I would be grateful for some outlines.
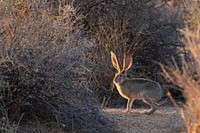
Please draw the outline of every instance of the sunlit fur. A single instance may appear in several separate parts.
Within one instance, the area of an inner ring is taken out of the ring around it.
[[[131,108],[134,100],[137,99],[141,100],[150,105],[151,107],[152,108],[144,113],[151,114],[156,110],[156,104],[159,104],[162,100],[162,96],[163,98],[164,91],[159,84],[159,83],[156,82],[148,79],[140,78],[133,78],[131,79],[127,78],[127,71],[130,67],[132,64],[132,56],[131,59],[124,59],[124,66],[126,63],[127,68],[123,66],[123,70],[120,70],[119,63],[118,63],[116,55],[112,52],[111,53],[111,58],[113,66],[115,67],[118,72],[116,73],[114,78],[113,81],[120,95],[128,100],[127,104],[127,108],[126,111],[129,112],[131,111]],[[129,62],[125,62],[125,60],[131,61]],[[129,56],[124,56],[129,58],[131,57]]]

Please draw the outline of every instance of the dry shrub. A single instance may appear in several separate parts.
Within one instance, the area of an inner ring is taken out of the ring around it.
[[[89,75],[93,73],[84,65],[87,64],[86,55],[87,51],[92,47],[92,43],[81,37],[82,33],[81,31],[82,27],[80,23],[82,17],[81,15],[77,16],[76,11],[71,5],[66,5],[64,2],[59,4],[58,12],[56,13],[51,10],[52,8],[51,2],[46,1],[29,1],[24,0],[20,1],[5,1],[0,2],[0,85],[0,102],[1,118],[11,120],[9,121],[4,121],[7,125],[11,124],[7,122],[19,121],[23,113],[22,123],[31,120],[40,120],[44,122],[54,122],[58,124],[63,131],[74,132],[114,132],[110,127],[114,124],[107,119],[98,111],[100,110],[98,101],[87,87],[87,79],[84,75]],[[1,129],[6,129],[6,127],[2,127]]]
[[[185,10],[187,14],[186,13],[185,22],[185,28],[181,29],[180,31],[183,36],[181,40],[185,45],[185,46],[188,51],[187,55],[183,55],[181,69],[178,65],[175,61],[174,61],[172,65],[167,67],[167,66],[163,67],[164,74],[167,79],[176,85],[180,87],[183,94],[186,99],[186,105],[182,110],[182,108],[179,110],[184,121],[186,125],[188,133],[196,133],[200,132],[200,84],[199,86],[200,78],[200,30],[199,5],[198,1],[193,0],[195,1],[186,1],[190,4],[186,4],[186,8]]]
[[[92,68],[92,74],[88,78],[87,86],[95,92],[102,102],[113,104],[122,100],[116,90],[114,91],[109,88],[113,88],[111,83],[115,72],[111,64],[110,57],[110,51],[114,51],[122,61],[124,51],[133,54],[133,67],[129,71],[131,77],[138,77],[149,78],[162,83],[164,80],[160,73],[161,71],[160,67],[157,62],[161,62],[165,64],[170,61],[172,56],[179,62],[181,61],[178,55],[184,45],[177,41],[178,36],[176,29],[181,26],[179,11],[172,12],[167,3],[161,1],[159,2],[152,0],[142,0],[138,1],[128,0],[83,0],[85,1],[75,0],[75,5],[78,5],[78,14],[82,14],[86,17],[83,18],[84,30],[83,36],[93,42],[94,46],[87,52],[88,68]]]

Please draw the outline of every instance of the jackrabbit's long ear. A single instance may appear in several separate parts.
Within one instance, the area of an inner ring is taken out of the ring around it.
[[[119,73],[120,71],[120,67],[116,56],[111,50],[111,60],[114,67]]]
[[[128,54],[126,54],[124,55],[123,66],[123,70],[125,70],[125,71],[129,69],[132,65],[132,55]]]

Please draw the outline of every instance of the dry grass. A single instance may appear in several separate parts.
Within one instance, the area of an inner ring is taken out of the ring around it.
[[[88,50],[93,44],[81,37],[82,24],[78,23],[81,21],[82,15],[76,15],[76,10],[69,4],[65,4],[65,1],[59,3],[56,11],[52,11],[55,4],[50,1],[30,1],[23,0],[19,1],[0,1],[0,79],[0,91],[1,97],[0,102],[1,118],[6,119],[4,123],[1,123],[2,128],[2,132],[6,132],[8,128],[3,125],[11,125],[17,121],[17,123],[24,113],[21,123],[32,121],[33,123],[39,121],[47,123],[53,122],[59,126],[61,131],[76,132],[113,132],[114,129],[111,129],[112,122],[108,121],[103,115],[99,113],[100,108],[99,103],[87,86],[87,79],[91,72],[85,65],[87,61],[85,57]],[[30,132],[30,128],[29,130],[23,132]]]
[[[180,31],[183,36],[181,40],[185,45],[185,46],[188,51],[188,55],[183,56],[182,60],[182,64],[180,67],[174,60],[174,62],[171,67],[163,67],[164,74],[167,79],[172,82],[176,85],[180,87],[183,94],[186,99],[186,105],[182,110],[180,107],[180,112],[183,119],[186,125],[188,133],[196,133],[200,132],[200,87],[199,83],[200,77],[200,32],[199,5],[198,1],[193,0],[195,1],[187,1],[191,4],[187,5],[187,9],[188,13],[185,19],[185,28],[180,30]],[[183,110],[185,110],[186,109],[185,113]]]

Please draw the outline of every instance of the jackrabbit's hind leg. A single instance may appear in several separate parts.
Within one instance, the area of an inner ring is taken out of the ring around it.
[[[156,108],[154,104],[149,104],[151,107],[151,109],[150,109],[145,113],[149,115],[155,112],[156,110]]]
[[[148,106],[149,104],[151,108],[147,111],[144,113],[149,115],[155,112],[157,108],[156,107],[153,103],[147,100],[144,100],[144,102],[148,104]]]

